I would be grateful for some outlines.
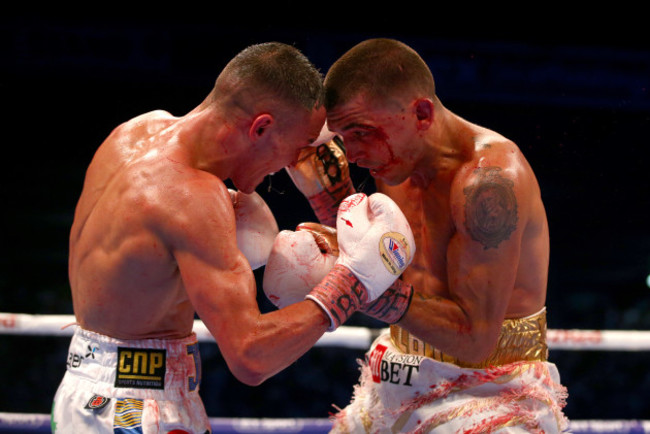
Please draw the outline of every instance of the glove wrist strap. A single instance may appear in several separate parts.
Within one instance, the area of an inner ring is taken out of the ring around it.
[[[414,291],[413,286],[398,279],[377,299],[372,302],[362,306],[360,310],[365,314],[389,324],[394,324],[400,321],[407,311],[410,305]]]
[[[331,324],[328,331],[333,331],[342,324],[368,300],[368,294],[366,288],[348,268],[340,264],[336,264],[323,280],[305,297],[315,302],[323,309],[330,319]]]
[[[340,184],[326,188],[322,191],[308,198],[308,200],[318,219],[322,224],[335,227],[338,208],[342,200],[355,193],[355,189],[350,178],[346,178],[341,180]]]

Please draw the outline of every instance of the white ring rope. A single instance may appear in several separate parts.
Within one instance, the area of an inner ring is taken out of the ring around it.
[[[645,351],[650,350],[650,331],[626,330],[570,330],[548,329],[547,334],[547,342],[550,350],[589,350],[612,351]],[[72,336],[75,327],[68,327],[76,322],[73,315],[50,315],[11,313],[0,313],[0,334],[54,336]],[[335,331],[324,335],[316,344],[316,346],[342,347],[354,349],[367,349],[375,337],[386,329],[372,329],[361,327],[342,326]],[[197,335],[199,342],[215,342],[213,338],[201,320],[194,320],[194,330]]]
[[[564,330],[548,329],[547,334],[548,349],[571,350],[634,351],[643,351],[650,350],[650,331],[625,330]],[[329,419],[264,419],[210,418],[213,433],[327,433],[330,425]],[[74,331],[75,317],[71,315],[54,315],[11,313],[0,313],[0,334],[13,335],[54,336],[71,336]],[[606,433],[650,433],[650,420],[572,420],[570,424],[571,431],[575,434]],[[317,342],[316,346],[333,346],[364,350],[368,348],[376,336],[386,330],[361,327],[342,326],[332,333],[327,333]],[[49,415],[41,414],[0,413],[0,432],[21,432],[42,433],[49,432]],[[194,330],[200,342],[215,342],[213,338],[201,320],[194,320]]]
[[[251,418],[209,418],[210,423],[213,434],[232,434],[243,433],[256,434],[267,433],[280,434],[285,433],[324,434],[328,433],[331,427],[331,423],[328,419],[308,418],[285,418],[281,419]],[[570,432],[574,434],[618,433],[623,434],[629,434],[650,433],[650,420],[575,420],[569,422]],[[18,432],[41,433],[50,433],[50,414],[36,414],[4,413],[0,412],[0,433],[9,432],[14,434]]]

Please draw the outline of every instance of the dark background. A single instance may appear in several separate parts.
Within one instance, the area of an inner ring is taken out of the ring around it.
[[[510,10],[508,19],[495,20],[478,14],[471,20],[462,10],[450,15],[415,9],[405,13],[378,6],[336,9],[337,14],[290,1],[285,15],[273,16],[259,5],[247,5],[236,18],[189,4],[194,10],[154,18],[100,9],[86,16],[57,14],[6,14],[0,17],[0,89],[2,97],[2,258],[0,266],[0,312],[72,314],[67,275],[67,236],[86,168],[97,146],[117,124],[145,111],[162,108],[180,116],[195,107],[209,91],[219,71],[232,56],[251,43],[278,40],[296,45],[325,73],[333,61],[354,44],[371,36],[397,37],[419,51],[433,71],[441,99],[449,109],[472,121],[495,130],[517,142],[538,175],[550,222],[552,247],[548,298],[549,328],[650,330],[650,300],[645,280],[650,271],[650,232],[648,228],[648,129],[650,122],[650,48],[637,10],[602,11],[596,22],[590,12],[569,17],[562,12]],[[210,417],[326,417],[333,405],[346,406],[358,377],[357,360],[364,351],[316,347],[286,370],[256,389],[238,383],[227,369],[215,345],[203,344],[203,397]],[[647,352],[557,351],[550,352],[570,393],[566,414],[573,419],[642,419],[650,416],[650,375],[646,374],[650,356]],[[0,412],[47,413],[64,368],[69,338],[14,337],[0,336]],[[292,229],[298,223],[315,218],[285,173],[279,173],[257,188],[275,212],[281,229]],[[348,325],[381,326],[364,317],[353,317]],[[351,168],[356,186],[368,178],[363,169]],[[371,180],[364,191],[373,192]],[[260,296],[264,310],[270,305]]]

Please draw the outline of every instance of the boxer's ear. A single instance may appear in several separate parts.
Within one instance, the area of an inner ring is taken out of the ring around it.
[[[417,121],[417,128],[420,130],[424,130],[428,129],[433,122],[434,118],[435,111],[433,102],[427,98],[421,98],[416,100],[414,104],[414,110]]]
[[[263,113],[255,117],[252,122],[249,131],[249,136],[250,140],[254,142],[258,140],[263,137],[274,122],[273,116],[267,113]]]

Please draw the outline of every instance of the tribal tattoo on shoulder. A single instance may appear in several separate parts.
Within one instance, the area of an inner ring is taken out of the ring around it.
[[[517,226],[518,218],[518,206],[514,191],[514,182],[500,175],[501,168],[497,167],[476,168],[475,172],[478,176],[477,182],[463,189],[466,198],[465,209],[465,226],[472,238],[482,244],[485,250],[498,247],[501,242],[508,239]]]

